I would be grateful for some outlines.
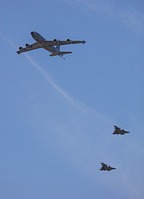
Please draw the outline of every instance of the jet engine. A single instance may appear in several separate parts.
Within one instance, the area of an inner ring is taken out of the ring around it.
[[[25,45],[26,47],[30,46],[30,45],[26,43]]]
[[[69,39],[66,40],[67,43],[71,43],[71,40]]]
[[[56,39],[53,40],[54,44],[55,43],[59,41]]]
[[[28,47],[33,47],[31,45],[26,43],[25,46]]]
[[[24,48],[20,47],[19,46],[19,50],[22,50]]]

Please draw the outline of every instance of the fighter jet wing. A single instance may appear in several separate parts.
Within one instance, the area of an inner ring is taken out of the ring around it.
[[[104,163],[101,163],[102,166],[108,166]]]
[[[119,127],[114,125],[115,130],[120,130],[120,128]]]
[[[42,44],[50,46],[63,45],[74,44],[78,44],[82,43],[83,44],[87,42],[83,40],[77,40],[73,41],[69,39],[68,39],[64,41],[54,39],[53,41],[43,41]]]
[[[26,47],[22,48],[24,47],[19,47],[19,50],[17,52],[18,54],[29,51],[34,50],[40,48],[41,48],[41,44],[38,42],[36,42],[34,43],[30,45],[31,44],[26,44]]]

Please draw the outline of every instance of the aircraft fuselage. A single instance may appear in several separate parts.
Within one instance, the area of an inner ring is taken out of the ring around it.
[[[45,43],[43,42],[47,40],[37,32],[33,31],[32,33],[31,31],[31,34],[34,40],[35,40],[41,44],[41,47],[45,49],[54,54],[55,52],[57,55],[58,51],[57,48],[53,46],[49,46]]]

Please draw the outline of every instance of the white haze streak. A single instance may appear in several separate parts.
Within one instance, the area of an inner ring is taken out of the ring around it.
[[[79,103],[76,103],[65,91],[56,84],[50,75],[50,74],[40,67],[41,66],[37,64],[29,55],[25,54],[24,54],[27,59],[41,74],[52,87],[57,91],[66,99],[75,107],[79,108],[82,111],[86,111],[86,108],[83,107],[85,106]],[[0,37],[9,44],[12,48],[16,49],[17,47],[17,45],[16,45],[11,42],[5,37],[4,38],[3,33],[2,35],[0,31]]]
[[[25,54],[25,56],[29,61],[42,75],[51,86],[57,91],[72,105],[77,108],[81,111],[93,114],[98,117],[109,122],[109,123],[113,123],[113,121],[107,117],[103,115],[102,115],[94,110],[93,110],[87,106],[83,103],[77,100],[73,100],[73,98],[68,95],[65,91],[56,84],[50,75],[50,74],[40,67],[41,66],[37,64],[29,55]]]
[[[41,66],[37,64],[31,57],[26,54],[25,55],[25,56],[32,65],[38,70],[50,85],[56,90],[66,99],[74,106],[79,108],[80,110],[85,111],[85,108],[81,105],[75,102],[64,90],[57,85],[51,77],[50,74],[40,67]]]
[[[75,107],[79,108],[82,111],[89,111],[89,108],[85,106],[85,105],[80,102],[81,103],[76,102],[61,88],[56,84],[50,75],[50,74],[40,67],[41,66],[37,64],[31,57],[26,54],[24,54],[27,59],[41,74],[50,85],[57,91],[68,101]],[[1,33],[1,30],[0,32],[0,37],[14,49],[16,50],[18,46],[19,45],[17,45],[13,43],[4,36],[5,35]]]
[[[63,96],[70,104],[82,111],[93,114],[94,115],[97,117],[101,118],[101,120],[105,120],[109,122],[110,124],[114,122],[109,118],[106,116],[105,116],[90,108],[86,105],[80,101],[79,100],[75,100],[66,93],[63,89],[58,86],[52,78],[50,74],[40,67],[41,66],[37,64],[31,57],[26,54],[24,54],[27,59],[41,74],[45,79],[52,87],[53,88]],[[14,43],[9,40],[0,32],[0,37],[14,49],[16,50],[18,47],[18,45]]]
[[[73,98],[68,95],[63,89],[58,86],[52,78],[50,74],[40,67],[41,66],[37,64],[31,57],[26,54],[24,54],[27,59],[41,74],[50,85],[66,99],[70,104],[82,111],[92,113],[98,117],[102,119],[104,119],[110,122],[110,123],[114,123],[110,120],[112,119],[107,118],[106,116],[102,115],[99,113],[91,109],[87,106],[81,102],[74,100],[73,99]],[[17,49],[17,45],[8,40],[6,37],[5,38],[1,32],[0,33],[0,37],[9,44],[12,48]]]

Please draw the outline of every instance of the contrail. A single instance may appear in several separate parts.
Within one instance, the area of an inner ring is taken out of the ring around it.
[[[72,106],[78,108],[80,111],[93,114],[97,117],[102,119],[100,120],[105,120],[109,122],[111,124],[113,124],[113,121],[109,118],[108,117],[101,114],[94,110],[93,110],[86,105],[80,101],[79,100],[75,100],[66,93],[62,88],[57,85],[49,73],[42,68],[41,67],[41,66],[34,61],[29,55],[25,54],[24,54],[25,56],[28,60],[41,74],[50,85],[66,99]]]
[[[25,54],[24,54],[27,60],[38,70],[45,79],[51,86],[53,88],[58,92],[72,105],[80,110],[84,112],[91,113],[92,113],[97,116],[103,119],[105,119],[111,123],[112,123],[111,119],[110,119],[94,110],[93,110],[84,104],[80,101],[79,100],[75,100],[66,93],[61,87],[57,85],[51,76],[48,72],[41,68],[41,66],[34,61],[29,55]],[[18,45],[13,43],[10,41],[0,32],[0,37],[9,44],[12,48],[16,50],[18,46]]]
[[[50,74],[40,67],[40,65],[35,62],[29,55],[25,54],[24,54],[27,60],[37,69],[49,84],[57,91],[75,107],[79,108],[82,111],[86,111],[85,105],[82,105],[82,103],[78,103],[69,96],[62,88],[57,85],[53,79]],[[9,44],[12,48],[17,49],[17,46],[19,46],[15,44],[10,41],[0,32],[0,37]]]
[[[50,85],[66,99],[70,104],[82,111],[85,112],[93,114],[100,118],[105,119],[111,123],[112,123],[111,119],[107,118],[106,116],[102,115],[94,110],[93,110],[84,104],[80,101],[79,100],[75,100],[66,93],[62,88],[57,85],[49,73],[42,68],[41,69],[40,65],[35,62],[29,55],[25,54],[24,54],[25,56],[32,65],[37,69]]]
[[[107,120],[111,123],[112,123],[111,119],[110,119],[107,117],[101,114],[94,110],[93,110],[86,105],[80,101],[79,100],[75,100],[66,93],[62,88],[57,85],[53,79],[50,74],[40,67],[40,65],[35,62],[31,57],[26,54],[24,54],[25,56],[28,60],[42,75],[51,86],[56,90],[65,98],[75,107],[79,108],[82,111],[92,113],[102,118]],[[0,30],[0,37],[14,49],[16,50],[18,47],[18,45],[17,44],[12,42],[4,36]]]
[[[13,43],[4,36],[1,32],[0,30],[0,36],[5,42],[9,44],[12,48],[17,49],[17,45]]]
[[[32,65],[38,70],[50,85],[56,90],[66,99],[74,106],[79,108],[80,110],[85,111],[87,110],[84,108],[84,105],[81,104],[81,105],[75,102],[63,89],[58,86],[52,78],[50,74],[40,67],[40,65],[35,62],[29,55],[25,54],[24,54],[25,56]]]

